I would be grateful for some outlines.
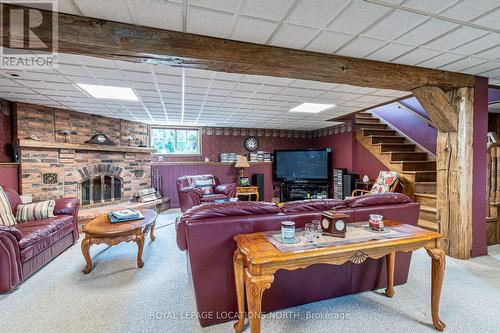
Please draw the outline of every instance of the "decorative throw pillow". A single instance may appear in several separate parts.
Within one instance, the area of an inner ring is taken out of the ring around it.
[[[213,181],[212,179],[208,179],[206,180],[196,180],[196,187],[201,189],[203,191],[204,195],[210,195],[214,193],[213,190]]]
[[[12,209],[9,202],[7,197],[1,186],[0,187],[0,225],[8,226],[12,226],[16,224],[16,220],[13,214],[12,213]]]
[[[17,210],[17,214],[16,218],[19,223],[29,221],[49,218],[54,217],[54,213],[55,201],[53,200],[49,200],[47,201],[39,202],[30,204],[22,205],[18,205]]]

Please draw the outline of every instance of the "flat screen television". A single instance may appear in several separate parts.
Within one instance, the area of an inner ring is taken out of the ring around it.
[[[290,150],[274,150],[273,171],[273,178],[277,181],[287,182],[310,181],[328,181],[331,168],[330,162],[331,160],[331,150],[329,147],[324,149]]]

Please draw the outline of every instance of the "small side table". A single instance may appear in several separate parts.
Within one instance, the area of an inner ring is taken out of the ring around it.
[[[259,201],[259,190],[258,186],[245,186],[243,187],[239,186],[237,187],[236,188],[236,192],[235,197],[242,196],[247,196],[249,201],[251,200],[251,196],[254,195],[255,195],[255,201]]]

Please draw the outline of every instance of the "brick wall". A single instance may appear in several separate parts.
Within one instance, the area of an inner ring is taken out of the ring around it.
[[[66,149],[21,148],[20,153],[20,193],[25,194],[31,194],[35,200],[42,200],[50,198],[71,197],[78,197],[78,184],[83,178],[79,170],[95,170],[100,172],[110,166],[119,168],[119,177],[123,179],[123,187],[122,198],[130,199],[140,189],[151,187],[151,155],[142,153],[131,153]],[[135,137],[130,146],[139,146],[141,142],[147,143],[147,125],[142,123],[128,121],[23,103],[15,103],[16,114],[17,139],[25,139],[33,135],[44,141],[64,143],[64,136],[59,132],[67,128],[72,133],[67,137],[68,143],[83,144],[95,134],[102,133],[106,135],[118,146],[128,146],[130,142],[126,139],[130,135]],[[43,184],[41,176],[45,173],[57,173],[57,184]]]

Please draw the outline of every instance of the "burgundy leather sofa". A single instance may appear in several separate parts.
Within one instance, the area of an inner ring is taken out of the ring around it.
[[[408,224],[417,225],[420,205],[411,201],[407,196],[397,193],[387,193],[352,198],[344,200],[311,200],[291,202],[281,207],[265,202],[230,202],[213,205],[203,205],[189,209],[177,223],[177,242],[179,249],[187,251],[197,308],[200,315],[200,325],[207,326],[230,320],[227,316],[235,317],[237,309],[232,258],[235,248],[233,236],[237,234],[274,230],[279,230],[282,220],[293,220],[299,228],[313,219],[319,219],[321,211],[329,210],[333,207],[349,215],[348,222],[367,221],[370,214],[382,214],[385,219],[393,219]],[[270,289],[265,291],[263,298],[263,311],[270,311],[364,291],[378,289],[386,286],[386,276],[385,259],[369,259],[361,264],[348,263],[338,266],[320,264],[293,271],[279,270],[275,275],[275,279]],[[395,285],[406,283],[412,253],[396,253]]]
[[[64,251],[77,241],[79,237],[77,221],[80,204],[77,198],[57,199],[54,210],[55,217],[21,223],[11,227],[0,226],[0,293],[11,291],[46,264]],[[17,207],[21,202],[19,195],[14,190],[3,188],[6,194],[15,216]]]
[[[185,212],[189,209],[202,203],[217,200],[225,199],[234,197],[236,190],[236,183],[220,184],[218,178],[212,175],[197,175],[195,176],[184,176],[177,179],[176,183],[180,205],[181,211]],[[213,180],[213,190],[214,194],[210,195],[204,195],[203,191],[196,187],[196,180],[207,180],[209,179]]]

